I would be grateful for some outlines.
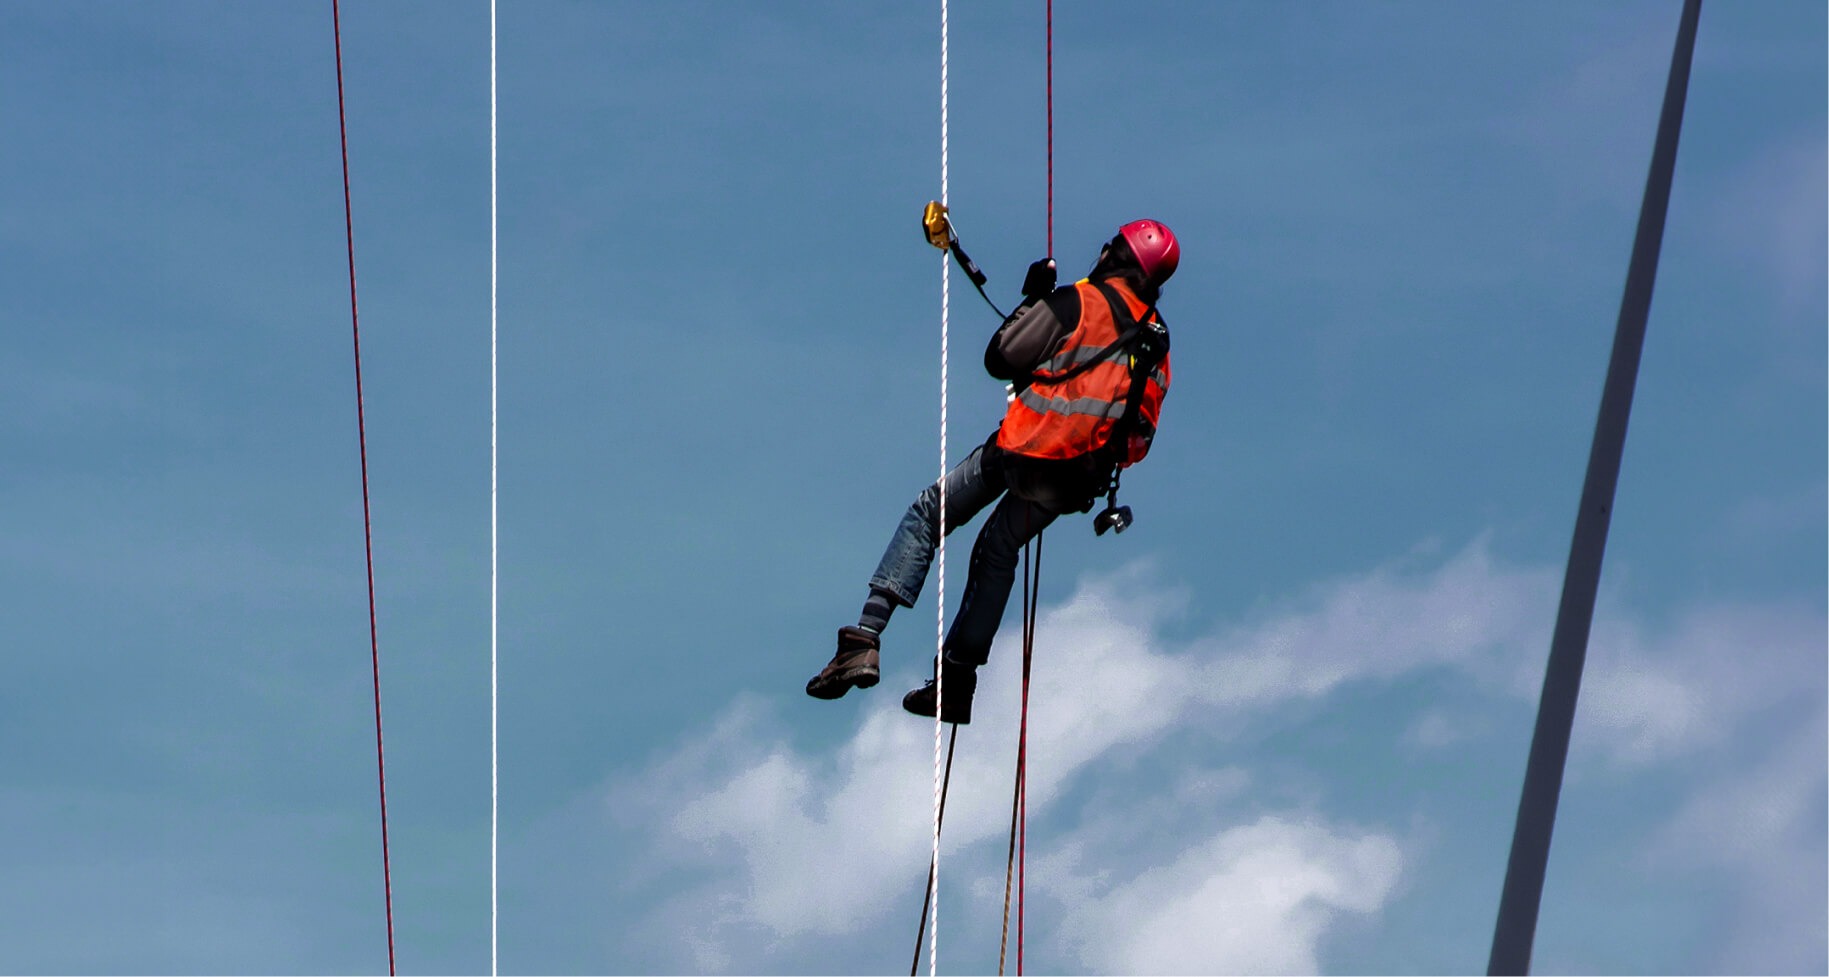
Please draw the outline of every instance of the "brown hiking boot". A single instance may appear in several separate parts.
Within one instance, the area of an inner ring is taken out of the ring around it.
[[[961,725],[969,724],[971,720],[971,708],[977,680],[976,670],[968,666],[960,666],[947,662],[945,666],[943,700],[940,704],[941,721]],[[934,717],[936,708],[935,681],[929,680],[921,687],[906,694],[903,700],[904,709],[916,715],[930,718]]]
[[[835,699],[841,697],[852,687],[868,688],[877,684],[880,679],[879,635],[860,627],[846,626],[838,630],[838,648],[834,657],[817,676],[808,681],[806,689],[808,695],[822,699]]]

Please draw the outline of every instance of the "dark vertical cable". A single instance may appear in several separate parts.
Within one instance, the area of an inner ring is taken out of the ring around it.
[[[936,863],[930,859],[930,868],[924,895],[924,899],[911,970],[911,977],[918,973],[922,943],[926,935],[926,928],[934,890],[933,886],[936,869]],[[936,831],[943,825],[946,798],[950,782],[950,774],[958,730],[958,726],[954,724],[949,738],[944,767],[940,800],[938,810]],[[936,693],[936,704],[940,700]]]
[[[1022,718],[1013,783],[1011,816],[1006,861],[1006,880],[1002,916],[999,961],[997,973],[1001,977],[1006,971],[1010,916],[1015,872],[1019,820],[1023,795],[1026,745],[1026,688],[1025,686]],[[1025,542],[1022,552],[1021,576],[1023,589],[1021,613],[1024,625],[1024,640],[1025,654],[1028,647],[1027,633],[1031,595],[1031,545]],[[1027,533],[1029,514],[1025,508],[1025,534]],[[1028,665],[1025,659],[1024,670],[1026,678]]]
[[[1488,974],[1525,974],[1528,970],[1553,830],[1634,391],[1653,292],[1693,54],[1700,0],[1686,0],[1683,8],[1628,273],[1579,508],[1517,818],[1488,967]]]
[[[1034,541],[1034,572],[1029,588],[1031,599],[1025,609],[1024,648],[1022,679],[1022,712],[1020,737],[1021,741],[1018,782],[1018,793],[1020,813],[1020,829],[1017,841],[1017,950],[1016,973],[1019,977],[1024,973],[1024,962],[1026,903],[1026,785],[1027,765],[1026,746],[1034,638],[1038,610],[1043,534],[1038,533]]]
[[[1041,536],[1038,532],[1031,543],[1024,543],[1022,569],[1023,588],[1021,616],[1023,621],[1022,644],[1023,652],[1018,750],[1013,783],[1011,823],[1006,864],[1006,882],[998,974],[1005,974],[1010,930],[1010,915],[1013,885],[1017,912],[1017,973],[1022,974],[1023,892],[1022,874],[1026,856],[1026,752],[1036,608],[1039,601],[1039,584]],[[1027,528],[1028,513],[1025,509],[1025,533]],[[1031,564],[1031,550],[1035,558]]]
[[[340,47],[340,13],[338,0],[332,0],[338,104],[351,310],[363,508],[364,533],[374,698],[387,939],[390,976],[395,973],[395,949],[391,902],[391,871],[389,854],[380,683],[371,519],[361,367],[359,321],[356,298],[356,281],[343,77]]]

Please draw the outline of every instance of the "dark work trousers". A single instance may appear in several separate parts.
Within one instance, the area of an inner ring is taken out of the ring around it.
[[[1058,511],[1008,493],[1007,454],[990,442],[975,448],[966,458],[918,496],[904,514],[869,584],[872,588],[885,592],[904,606],[913,607],[919,596],[939,540],[941,484],[945,486],[945,530],[948,534],[996,502],[973,547],[963,597],[944,644],[948,661],[974,667],[984,664],[1007,605],[1021,548],[1056,519]]]

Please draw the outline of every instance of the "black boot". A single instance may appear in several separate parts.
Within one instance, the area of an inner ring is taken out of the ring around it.
[[[841,698],[851,687],[868,688],[877,684],[880,678],[879,635],[862,628],[847,626],[838,630],[838,649],[834,657],[821,672],[807,683],[806,690],[810,696],[823,699]]]
[[[977,680],[975,668],[946,661],[943,665],[943,700],[940,704],[941,721],[962,725],[969,724],[971,720],[971,707]],[[921,687],[906,694],[903,700],[905,710],[916,715],[931,718],[935,715],[935,681],[930,680]]]

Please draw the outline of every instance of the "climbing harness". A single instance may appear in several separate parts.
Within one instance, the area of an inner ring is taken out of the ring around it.
[[[1110,323],[1084,324],[1043,369],[1066,366],[1058,372],[1035,372],[1012,395],[1013,402],[998,435],[998,446],[1025,456],[1062,460],[1091,456],[1109,472],[1103,486],[1108,505],[1094,520],[1095,535],[1102,535],[1109,529],[1122,533],[1132,522],[1131,510],[1117,502],[1121,468],[1141,460],[1148,448],[1147,438],[1139,448],[1133,438],[1148,429],[1169,379],[1160,369],[1169,354],[1169,332],[1155,306],[1146,307],[1141,316],[1134,315],[1108,283],[1081,283],[1078,287],[1087,300],[1095,289],[1109,308]],[[1102,368],[1107,375],[1074,385],[1080,377]],[[1101,346],[1097,337],[1115,332],[1115,337]],[[1150,402],[1152,384],[1156,384],[1157,398]]]
[[[1130,506],[1117,504],[1117,496],[1120,486],[1120,472],[1114,468],[1107,490],[1107,506],[1095,516],[1094,523],[1095,536],[1102,536],[1108,529],[1117,534],[1123,533],[1134,521]]]
[[[357,300],[352,211],[340,39],[340,12],[338,0],[332,0],[333,29],[346,230],[346,243],[351,311],[360,465],[363,503],[363,519],[373,682],[386,924],[390,977],[395,973],[395,946],[391,898],[391,881],[384,758],[371,514],[364,413],[359,322]]]
[[[1170,348],[1168,329],[1155,308],[1151,306],[1137,326],[1130,344],[1130,385],[1126,398],[1124,411],[1112,432],[1108,447],[1115,444],[1118,451],[1128,453],[1128,442],[1140,420],[1142,403],[1149,375],[1167,356]],[[1131,508],[1117,503],[1123,465],[1113,465],[1108,487],[1106,508],[1094,518],[1094,534],[1101,537],[1108,529],[1117,534],[1123,533],[1134,522]],[[1107,289],[1103,289],[1115,315],[1120,312],[1119,304]]]

